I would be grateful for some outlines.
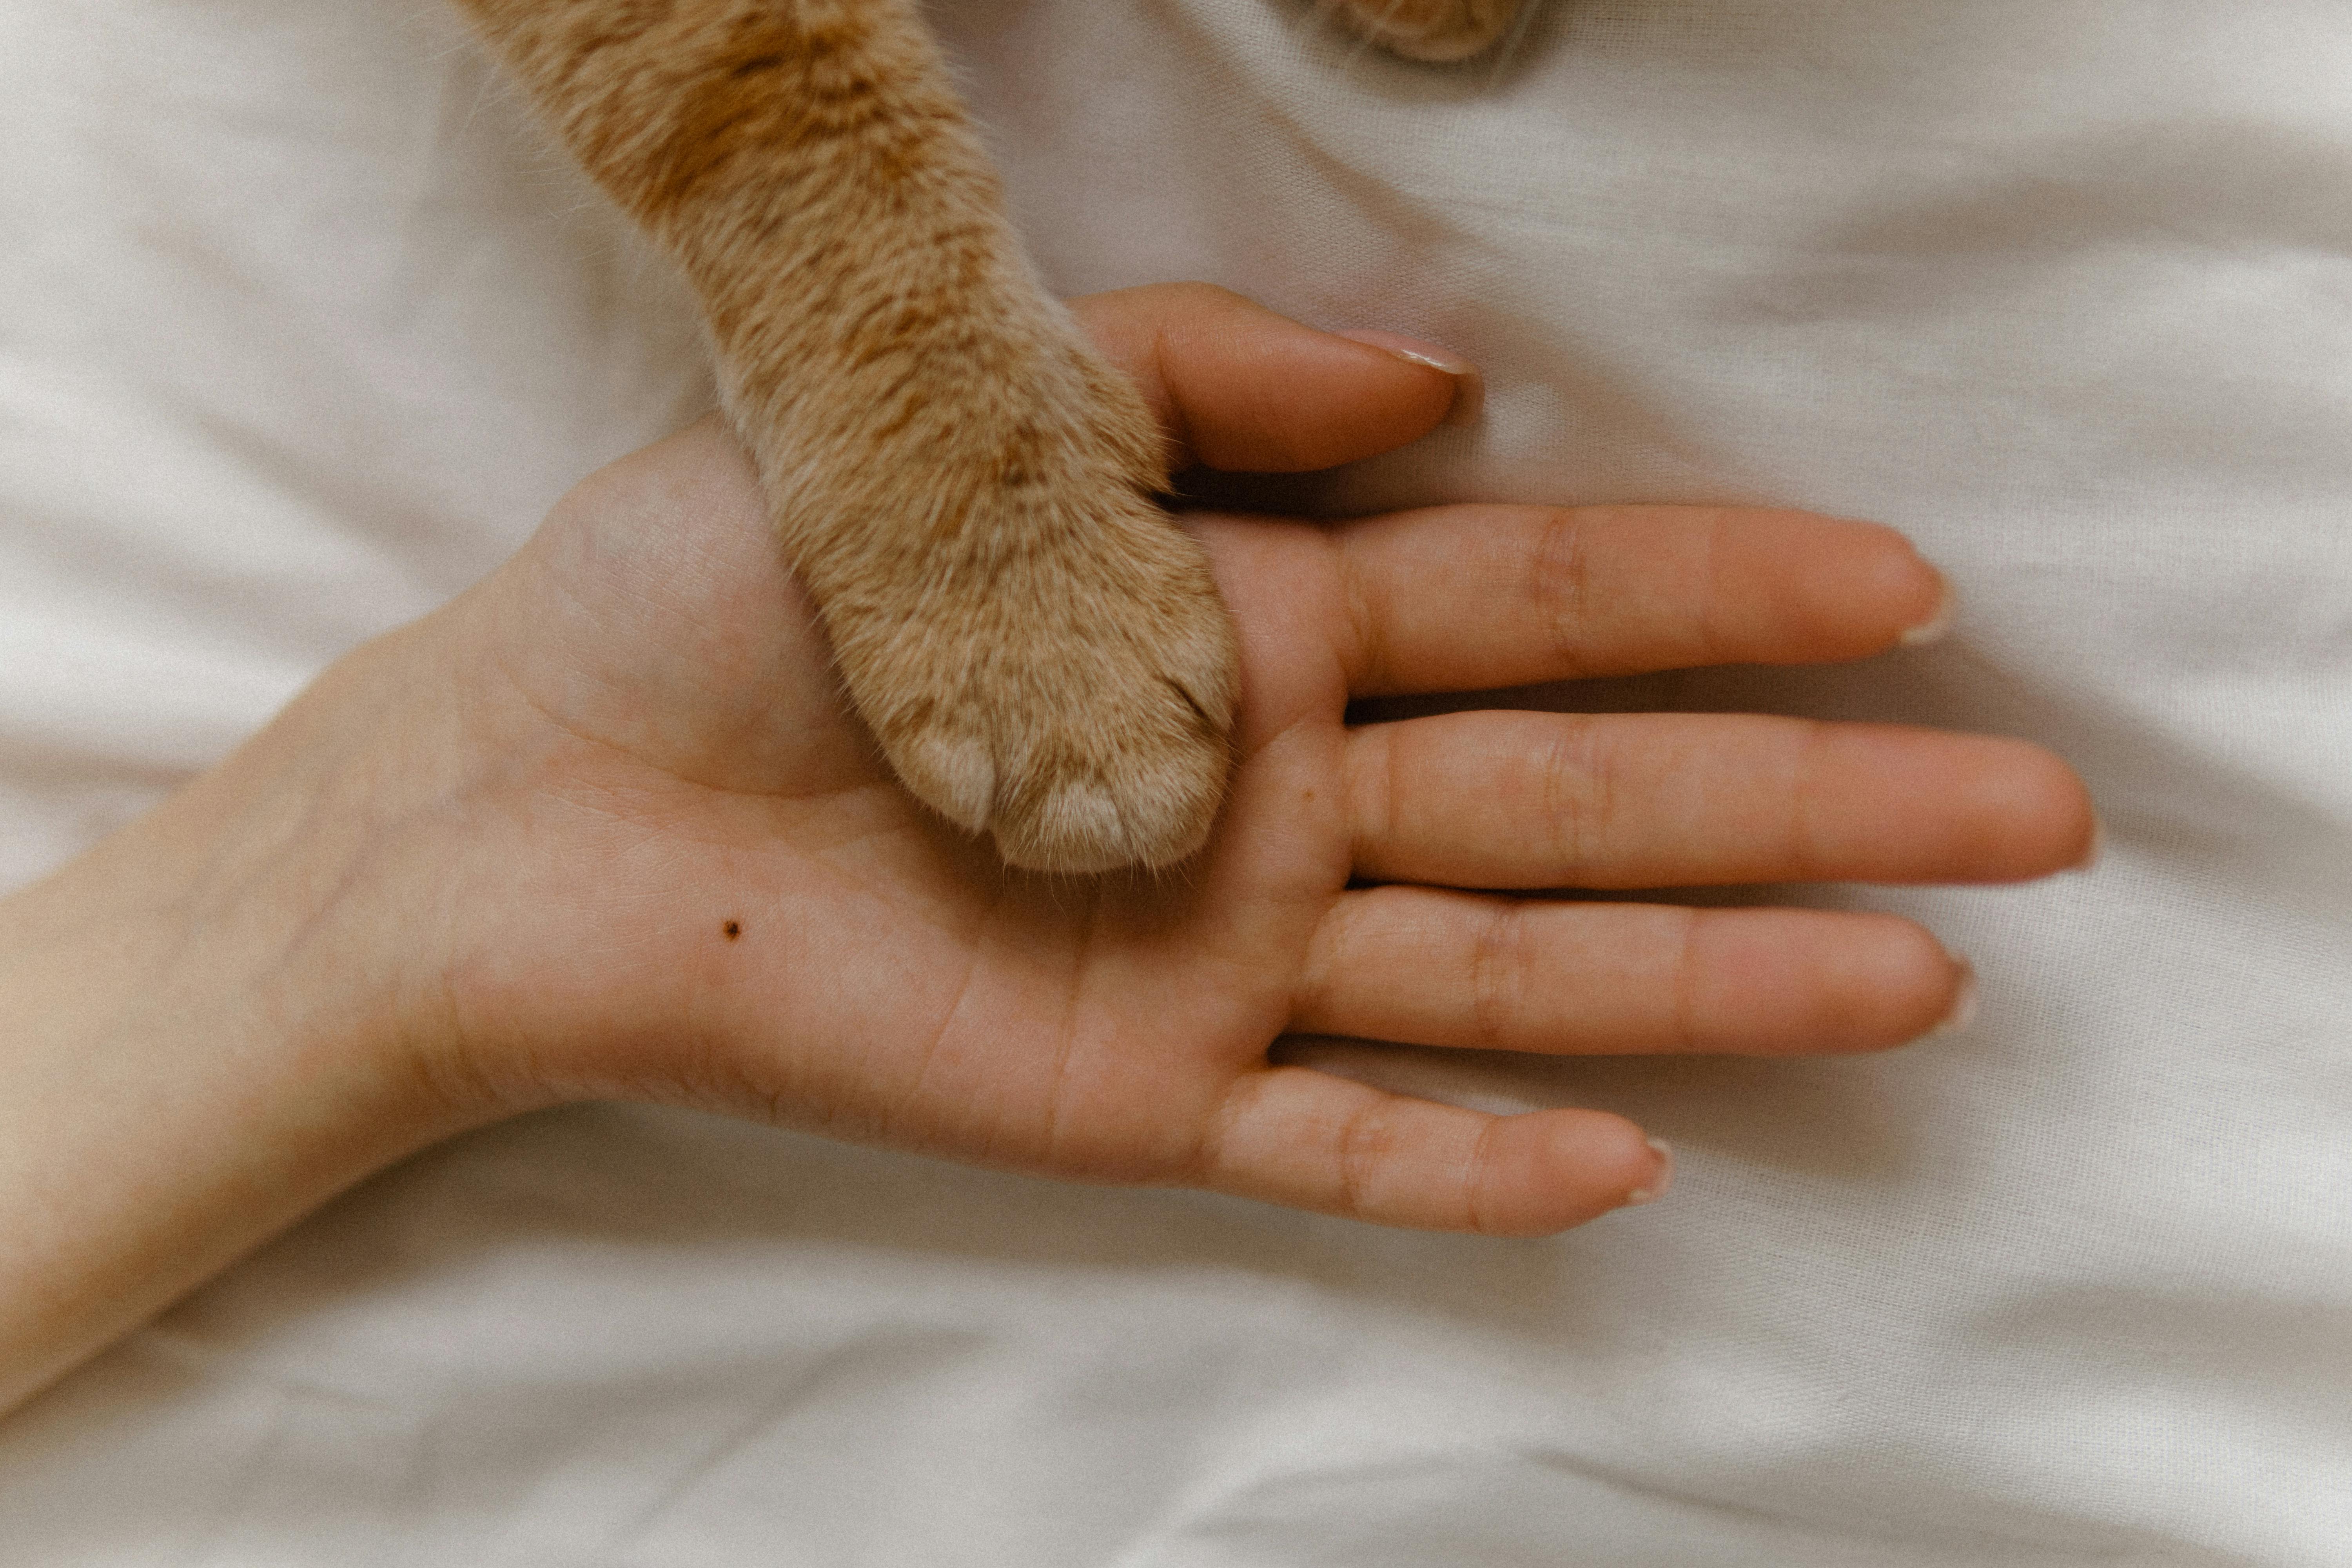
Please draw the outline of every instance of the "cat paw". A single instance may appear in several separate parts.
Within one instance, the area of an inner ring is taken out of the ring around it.
[[[1334,0],[1335,7],[1357,32],[1390,51],[1412,59],[1433,62],[1453,62],[1476,55],[1494,45],[1509,25],[1520,5],[1532,0]]]
[[[1205,842],[1223,794],[1236,690],[1234,636],[1199,543],[1150,500],[1163,475],[1158,428],[1130,386],[1082,350],[1033,376],[973,378],[986,399],[942,384],[923,405],[927,437],[865,467],[869,489],[847,480],[849,510],[870,520],[853,528],[786,528],[851,698],[907,789],[952,824],[991,837],[1008,865],[1054,873],[1087,873],[1172,864]]]
[[[1088,873],[1172,864],[1198,850],[1212,829],[1230,763],[1227,736],[1234,712],[1233,635],[1196,548],[1166,518],[1149,514],[1112,522],[1106,534],[1164,531],[1171,541],[1124,539],[1071,560],[1024,563],[1019,584],[933,602],[918,633],[849,674],[849,685],[895,769],[912,794],[963,829],[991,835],[1006,864],[1047,872]]]

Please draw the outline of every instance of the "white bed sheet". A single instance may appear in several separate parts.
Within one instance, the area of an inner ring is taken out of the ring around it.
[[[2085,772],[2112,837],[2099,870],[2027,889],[1816,894],[1918,914],[1979,965],[1986,1012],[1972,1034],[1871,1061],[1528,1063],[1334,1045],[1307,1047],[1339,1068],[1480,1104],[1596,1103],[1639,1117],[1684,1152],[1673,1199],[1539,1244],[1383,1233],[1200,1194],[1067,1189],[666,1111],[591,1107],[531,1118],[432,1152],[354,1193],[0,1426],[0,1563],[76,1564],[1591,1565],[1595,1568],[2343,1568],[2352,1543],[2352,12],[2332,0],[1555,0],[1503,66],[1423,70],[1349,47],[1286,0],[936,0],[1047,273],[1066,290],[1209,277],[1322,325],[1392,327],[1454,344],[1488,369],[1488,419],[1318,489],[1330,506],[1465,497],[1769,500],[1896,522],[1955,576],[1968,610],[1949,644],[1827,673],[1717,673],[1622,686],[1595,699],[1893,718],[2031,735]],[[0,886],[52,866],[232,745],[337,652],[435,604],[499,559],[569,482],[708,404],[693,326],[670,280],[526,125],[455,23],[424,0],[52,0],[0,16]]]

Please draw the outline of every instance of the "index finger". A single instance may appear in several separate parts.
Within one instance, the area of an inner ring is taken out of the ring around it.
[[[1349,621],[1341,651],[1352,695],[1483,689],[1554,680],[1735,663],[1790,664],[1851,659],[1934,638],[1949,621],[1948,587],[1900,534],[1883,526],[1784,510],[1662,506],[1453,506],[1368,519],[1329,531]]]

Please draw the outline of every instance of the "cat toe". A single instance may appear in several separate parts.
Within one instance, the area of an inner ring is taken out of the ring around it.
[[[1047,782],[990,823],[1000,855],[1007,864],[1025,869],[1061,874],[1097,874],[1129,868],[1161,868],[1183,860],[1202,847],[1213,825],[1228,761],[1223,739],[1203,736],[1132,751],[1115,760],[1115,777],[1083,777]]]
[[[984,740],[973,735],[928,734],[916,736],[894,749],[896,770],[912,794],[965,832],[977,833],[986,830],[996,799],[997,768],[992,752]]]
[[[1086,594],[1050,636],[1032,619],[972,616],[969,643],[921,642],[881,668],[864,668],[868,703],[884,752],[911,793],[958,827],[993,837],[1002,860],[1023,869],[1070,875],[1169,866],[1199,851],[1213,826],[1231,761],[1227,735],[1234,711],[1234,644],[1223,610],[1202,571],[1150,605]]]

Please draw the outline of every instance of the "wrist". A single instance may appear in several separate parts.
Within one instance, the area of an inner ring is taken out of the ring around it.
[[[48,879],[0,903],[0,1408],[6,1407],[353,1183],[436,1139],[495,1117],[499,1108],[458,1070],[454,1033],[436,1001],[431,879],[418,871],[467,773],[462,708],[441,690],[434,639],[423,626],[359,650],[221,766]]]

